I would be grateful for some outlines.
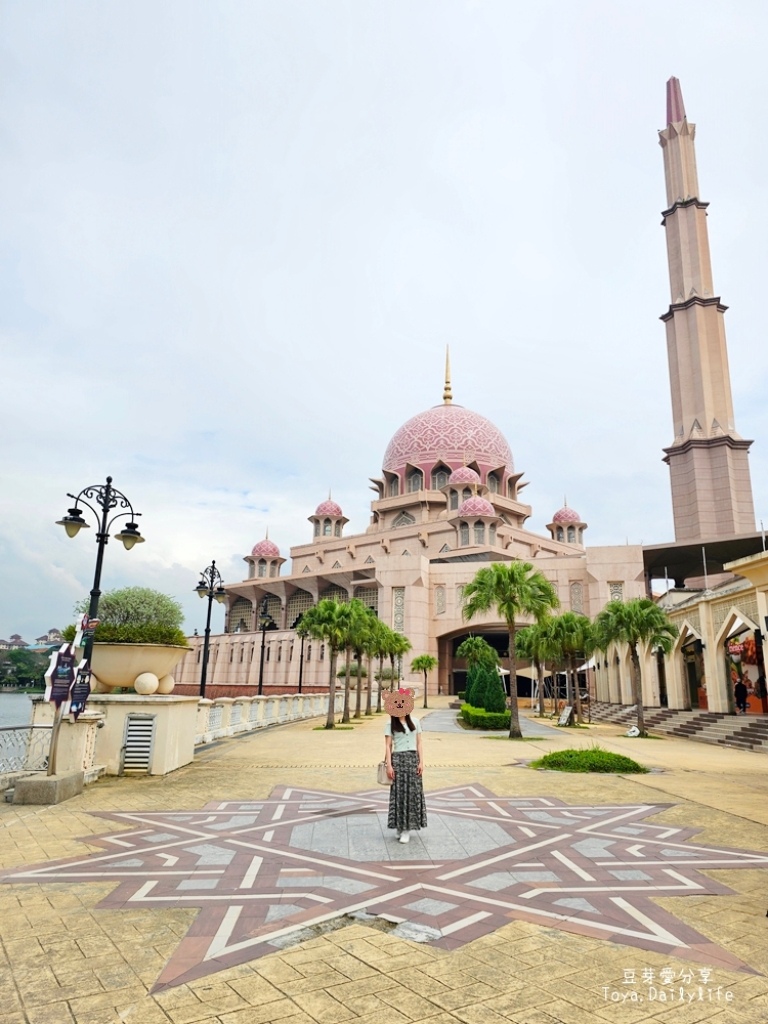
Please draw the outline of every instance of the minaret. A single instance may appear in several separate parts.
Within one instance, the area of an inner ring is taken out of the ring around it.
[[[666,236],[671,294],[670,310],[661,317],[666,326],[674,431],[674,442],[663,451],[670,470],[675,533],[677,541],[713,538],[755,532],[755,522],[748,457],[751,441],[742,439],[735,428],[724,324],[725,307],[714,293],[706,218],[707,203],[700,201],[694,148],[695,126],[687,122],[679,80],[673,77],[667,83],[667,128],[659,133],[663,150],[668,208],[662,214]]]

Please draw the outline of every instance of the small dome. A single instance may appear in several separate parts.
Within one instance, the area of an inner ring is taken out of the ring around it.
[[[575,510],[566,505],[556,512],[553,517],[553,523],[573,523],[582,522],[581,518]]]
[[[276,558],[280,558],[280,553],[279,549],[275,543],[268,539],[264,539],[256,544],[253,548],[251,553],[253,557]]]
[[[341,508],[337,503],[330,499],[327,499],[319,504],[316,509],[314,514],[317,516],[333,516],[342,517],[343,513]]]
[[[449,484],[456,485],[480,485],[480,478],[479,474],[468,466],[462,466],[451,473],[449,480]]]
[[[492,504],[484,498],[477,496],[473,496],[462,503],[458,510],[458,516],[465,517],[472,517],[476,516],[487,517],[497,517],[497,514]]]

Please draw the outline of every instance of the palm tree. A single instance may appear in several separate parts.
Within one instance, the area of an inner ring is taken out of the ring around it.
[[[428,708],[427,694],[428,673],[438,665],[438,660],[434,656],[427,654],[423,654],[414,658],[411,664],[411,671],[416,672],[423,672],[424,676],[424,693],[423,708]]]
[[[391,684],[390,688],[394,690],[395,674],[395,659],[401,659],[411,649],[412,645],[409,639],[402,634],[391,629],[388,639],[387,648],[387,653],[390,659],[391,669]],[[399,672],[397,677],[399,681]]]
[[[567,703],[575,706],[577,723],[581,724],[582,720],[581,699],[578,678],[577,661],[593,652],[593,628],[588,616],[568,611],[549,619],[546,634],[546,642],[549,647],[550,655],[554,660],[563,665],[566,671]]]
[[[361,718],[362,689],[361,670],[361,660],[370,636],[372,618],[377,620],[374,612],[356,597],[349,602],[350,616],[350,627],[348,639],[356,660],[356,697],[354,717]]]
[[[494,609],[507,626],[510,682],[510,738],[522,737],[517,698],[517,662],[515,648],[516,616],[530,615],[537,621],[541,620],[549,610],[559,604],[556,592],[552,584],[529,563],[516,561],[505,563],[495,562],[478,570],[474,577],[464,588],[464,618],[468,620]]]
[[[345,605],[331,599],[322,599],[313,607],[307,610],[303,615],[301,626],[305,633],[326,643],[330,653],[329,688],[329,702],[326,729],[334,728],[336,677],[336,665],[338,653],[347,645],[348,613]]]
[[[612,644],[627,644],[630,656],[632,693],[637,713],[637,727],[641,736],[646,736],[642,692],[642,673],[638,647],[640,643],[662,650],[664,654],[669,654],[679,630],[663,610],[650,598],[636,598],[626,602],[615,600],[608,603],[595,619],[595,648],[605,651]]]
[[[546,616],[542,621],[522,628],[516,633],[515,644],[517,657],[530,662],[534,665],[537,675],[537,682],[539,713],[540,718],[545,715],[544,692],[545,661],[550,659],[550,650],[547,637],[547,627],[550,619]]]

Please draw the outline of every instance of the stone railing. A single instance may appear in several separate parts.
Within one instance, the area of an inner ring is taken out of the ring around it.
[[[219,739],[253,731],[270,726],[319,717],[327,715],[329,698],[327,694],[290,694],[278,696],[267,696],[224,698],[214,700],[200,699],[198,706],[195,746],[200,746]],[[343,691],[335,694],[335,714],[343,711]]]
[[[42,771],[47,769],[51,737],[51,727],[44,725],[26,725],[24,726],[0,727],[0,773],[31,771]]]

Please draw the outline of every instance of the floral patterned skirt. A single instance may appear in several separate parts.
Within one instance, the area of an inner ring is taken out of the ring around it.
[[[400,831],[415,831],[427,827],[426,807],[422,779],[417,773],[418,755],[417,751],[392,752],[392,761],[395,777],[390,789],[390,797],[387,827]]]

